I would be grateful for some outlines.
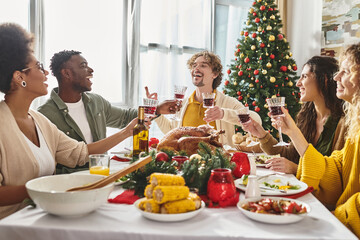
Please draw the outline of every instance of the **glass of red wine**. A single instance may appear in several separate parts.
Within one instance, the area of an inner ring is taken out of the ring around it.
[[[239,119],[241,123],[247,123],[251,121],[250,116],[249,107],[245,107],[238,110],[237,114]],[[248,132],[249,136],[251,140],[247,146],[247,147],[251,147],[256,145],[260,143],[255,141],[254,141],[250,132]]]
[[[184,98],[187,88],[186,86],[176,85],[174,87],[174,97],[176,101],[177,99],[177,104],[179,107]],[[171,119],[178,121],[180,121],[179,114],[179,112],[176,112]]]
[[[281,107],[285,106],[285,97],[278,97],[274,98],[268,98],[266,101],[269,107],[270,113],[272,118],[274,118],[278,120],[280,120],[280,117],[284,117],[285,116],[281,108]],[[285,142],[284,143],[282,136],[281,127],[280,125],[278,129],[279,135],[279,139],[280,141],[273,147],[280,146],[287,146],[290,144]]]
[[[208,108],[209,109],[214,107],[215,101],[215,96],[216,94],[212,92],[208,92],[210,93],[202,93],[203,101],[203,106],[204,108]],[[207,126],[211,128],[212,128],[214,127],[210,125],[208,121],[207,124]]]
[[[143,98],[143,103],[145,116],[148,117],[156,117],[156,109],[159,101],[155,99],[145,98]]]

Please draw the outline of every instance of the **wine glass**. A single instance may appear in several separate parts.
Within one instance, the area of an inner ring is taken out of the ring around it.
[[[205,108],[209,108],[209,109],[214,107],[215,101],[215,93],[211,92],[207,93],[202,93],[203,101],[203,107]],[[212,128],[214,127],[210,125],[208,121],[207,124],[207,126],[211,128]]]
[[[185,93],[187,89],[187,87],[185,86],[175,85],[174,88],[174,96],[176,101],[177,99],[177,106],[180,106],[180,104],[184,98]],[[175,120],[180,121],[179,114],[179,112],[176,112],[171,119]]]
[[[159,101],[155,99],[145,98],[143,98],[144,109],[144,113],[146,117],[156,117],[156,109]]]
[[[237,114],[239,119],[241,123],[247,123],[251,121],[250,116],[249,107],[244,107],[239,110],[238,110]],[[256,145],[260,143],[254,141],[250,132],[248,132],[249,136],[251,140],[247,147],[251,147]]]
[[[282,111],[281,107],[285,106],[285,97],[278,97],[274,98],[270,98],[266,99],[266,101],[268,105],[270,110],[271,116],[272,117],[278,120],[280,120],[280,117],[284,117],[285,116],[283,112]],[[280,141],[273,147],[280,146],[287,146],[290,144],[285,142],[284,143],[282,136],[281,127],[280,125],[278,129],[279,135],[279,139]]]

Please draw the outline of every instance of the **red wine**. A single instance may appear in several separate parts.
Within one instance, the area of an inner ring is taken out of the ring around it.
[[[176,94],[175,92],[175,99],[183,99],[184,98],[184,94]]]
[[[282,115],[283,113],[281,109],[281,106],[272,106],[271,108],[270,106],[270,111],[271,115]]]
[[[157,115],[155,114],[156,110],[156,107],[148,106],[144,106],[144,113],[148,115]]]
[[[250,118],[249,114],[238,114],[238,117],[241,123],[245,123],[249,121],[250,119]]]
[[[203,102],[203,106],[206,108],[214,106],[214,98],[206,98],[208,99],[204,99]]]

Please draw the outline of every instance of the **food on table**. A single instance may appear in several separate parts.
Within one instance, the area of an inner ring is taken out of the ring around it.
[[[244,209],[252,212],[268,214],[283,215],[284,213],[299,214],[306,213],[307,211],[306,207],[298,204],[294,201],[286,200],[275,200],[268,198],[264,198],[258,201],[244,203],[241,207]]]
[[[246,153],[239,152],[235,152],[231,158],[231,162],[232,162],[236,163],[236,167],[232,170],[233,175],[237,178],[239,178],[243,176],[243,175],[247,175],[250,174],[250,163],[248,157]]]
[[[172,214],[183,213],[196,210],[201,207],[201,199],[197,194],[189,192],[189,189],[185,184],[183,177],[177,175],[158,173],[154,173],[150,176],[152,180],[156,180],[156,184],[161,183],[156,186],[152,184],[151,179],[149,185],[145,189],[144,195],[147,197],[139,203],[138,208],[146,212],[166,214]],[[183,186],[179,186],[180,183]]]
[[[237,133],[232,136],[232,140],[234,144],[239,144],[244,141],[244,139],[243,135],[239,132]]]
[[[214,130],[214,129],[202,126],[198,127],[181,127],[174,129],[170,131],[162,138],[157,147],[158,150],[165,149],[178,151],[182,150],[186,152],[188,156],[197,153],[198,147],[199,142],[204,142],[209,143],[212,149],[219,147],[223,147],[223,145],[218,141],[219,135],[224,133],[225,131],[222,130],[218,131]]]
[[[255,157],[255,163],[258,164],[266,164],[266,162],[269,158],[270,159],[277,157],[280,157],[279,153],[278,155],[259,155]]]
[[[280,183],[280,184],[272,184],[267,182],[263,182],[263,184],[267,187],[275,189],[284,190],[295,190],[300,189],[301,186],[297,185],[293,185],[288,182],[284,185],[281,185],[281,179],[280,181],[280,179],[276,179],[272,181],[275,183]]]
[[[236,149],[240,151],[247,152],[261,153],[263,152],[261,148],[260,149],[260,144],[258,144],[254,146],[249,147],[247,146],[251,141],[252,140],[256,142],[257,141],[256,138],[252,137],[251,139],[248,135],[241,136],[243,137],[241,138],[237,135],[241,135],[241,133],[237,133],[232,136],[233,144],[234,144]]]
[[[164,202],[179,200],[187,198],[189,194],[189,188],[185,186],[156,186],[153,191],[153,197],[155,201],[159,204],[166,203]]]

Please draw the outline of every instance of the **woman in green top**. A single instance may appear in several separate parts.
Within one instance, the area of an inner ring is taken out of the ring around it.
[[[320,56],[314,56],[304,64],[301,76],[296,85],[300,90],[300,100],[304,102],[297,116],[297,125],[304,135],[307,141],[313,144],[319,152],[325,155],[330,155],[333,150],[337,150],[342,148],[344,144],[344,135],[346,130],[344,126],[343,114],[343,101],[336,97],[336,83],[333,79],[334,74],[338,71],[338,64],[336,59],[330,57]],[[272,170],[277,171],[296,174],[299,156],[292,143],[286,147],[273,147],[278,141],[273,137],[258,124],[254,121],[251,121],[243,126],[244,130],[249,132],[259,138],[262,150],[271,155],[280,154],[281,157],[273,158],[267,161],[266,167]]]

